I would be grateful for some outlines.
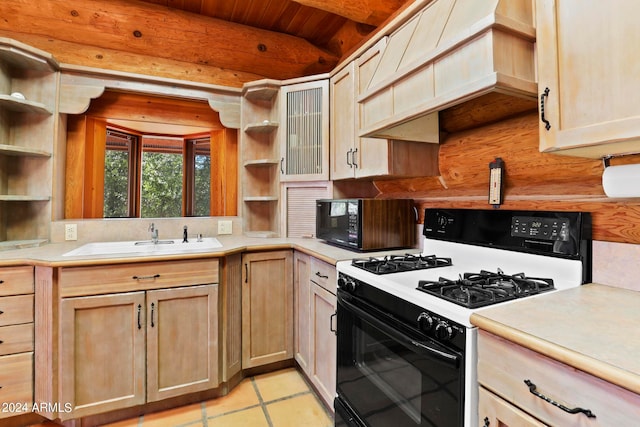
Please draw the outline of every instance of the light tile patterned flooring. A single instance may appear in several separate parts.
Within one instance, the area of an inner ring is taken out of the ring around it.
[[[106,425],[110,427],[259,427],[330,427],[334,425],[333,420],[299,372],[294,367],[274,372],[246,378],[227,395],[213,400],[193,404]]]

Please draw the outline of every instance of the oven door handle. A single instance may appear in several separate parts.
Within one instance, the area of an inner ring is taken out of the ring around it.
[[[435,357],[457,368],[459,364],[459,355],[436,348],[426,342],[422,342],[414,339],[393,327],[386,324],[378,319],[374,316],[338,295],[338,303],[343,305],[345,309],[351,312],[377,329],[410,349],[416,350],[423,354]]]

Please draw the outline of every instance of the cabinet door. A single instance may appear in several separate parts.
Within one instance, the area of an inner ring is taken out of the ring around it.
[[[496,426],[505,427],[544,427],[546,425],[497,396],[480,386],[479,393],[479,405],[478,410],[480,425],[488,427]]]
[[[640,152],[640,97],[629,95],[640,91],[640,82],[635,59],[637,55],[637,42],[640,38],[640,28],[637,24],[637,17],[640,13],[640,2],[629,0],[617,1],[614,7],[607,3],[578,0],[537,0],[536,6],[539,88],[541,99],[541,118],[549,122],[549,128],[540,120],[540,151],[568,150],[567,154],[598,158],[607,154]]]
[[[264,252],[243,254],[242,327],[243,364],[244,369],[293,358],[293,256],[291,250]]]
[[[154,401],[189,393],[218,387],[218,285],[205,285],[199,286],[149,291],[147,297],[147,401]]]
[[[329,176],[329,89],[328,79],[286,86],[282,87],[282,116],[281,125],[283,129],[281,141],[281,181],[294,181],[327,180]]]
[[[355,174],[357,178],[384,175],[389,174],[389,140],[380,138],[358,138],[360,130],[364,127],[363,108],[363,104],[357,103],[353,113],[355,120],[355,141],[354,150],[357,150],[354,156],[355,166]],[[387,36],[381,39],[358,58],[355,61],[355,96],[357,98],[365,92],[377,68],[387,43]]]
[[[145,338],[146,330],[144,326],[145,308],[145,292],[133,292],[100,296],[68,298],[62,299],[60,306],[60,329],[61,333],[60,376],[61,402],[72,404],[72,413],[59,413],[66,418],[75,418],[141,404],[145,403]]]
[[[294,312],[295,316],[294,339],[294,351],[295,359],[306,374],[310,376],[311,347],[310,306],[311,299],[310,292],[311,285],[310,276],[310,256],[299,252],[295,252],[294,259]]]
[[[355,177],[355,172],[353,163],[354,157],[354,143],[356,138],[355,119],[355,63],[351,63],[332,77],[330,81],[331,95],[331,179],[335,180]]]
[[[336,391],[336,359],[337,343],[336,336],[334,332],[334,315],[337,309],[336,296],[332,294],[320,286],[312,282],[311,293],[312,302],[311,307],[313,351],[314,355],[311,376],[313,384],[315,385],[320,395],[327,404],[331,406],[335,397]]]

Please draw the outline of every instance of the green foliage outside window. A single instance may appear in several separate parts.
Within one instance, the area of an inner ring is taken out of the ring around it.
[[[162,153],[147,152],[143,153],[142,170],[141,207],[141,218],[178,217],[182,216],[182,202],[183,180],[182,176],[183,166],[183,159],[182,155]]]
[[[103,216],[106,218],[121,218],[129,216],[129,202],[128,198],[129,178],[129,156],[127,151],[111,150],[106,150],[105,161],[105,175]]]

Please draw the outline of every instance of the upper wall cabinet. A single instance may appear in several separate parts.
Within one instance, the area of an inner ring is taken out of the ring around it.
[[[438,145],[420,142],[358,137],[358,131],[361,125],[362,107],[356,100],[361,91],[368,83],[376,69],[382,52],[386,44],[386,38],[382,38],[363,54],[332,76],[330,81],[331,103],[331,180],[385,176],[402,177],[437,175]],[[437,131],[437,118],[434,123]]]
[[[614,3],[576,0],[536,0],[538,65],[540,102],[540,150],[584,157],[597,158],[605,156],[640,152],[640,97],[635,96],[640,90],[638,52],[638,42],[640,35],[637,17],[640,13],[640,2],[632,0],[621,0]]]
[[[329,89],[328,78],[320,80],[283,86],[281,90],[281,124],[282,129],[280,141],[280,169],[282,181],[294,181],[327,180],[329,176]]]
[[[52,211],[51,202],[53,186],[53,156],[58,120],[57,108],[59,73],[57,64],[50,54],[10,39],[0,38],[0,248],[7,249],[37,245],[48,241]]]
[[[537,93],[534,58],[535,33],[531,0],[435,0],[413,14],[396,29],[392,31],[377,68],[368,85],[357,100],[361,105],[362,120],[358,135],[416,141],[438,142],[438,112],[474,100],[474,105],[496,105],[495,109],[479,113],[471,111],[467,120],[477,125],[503,118],[523,110],[535,108]],[[511,98],[522,100],[513,102]]]

